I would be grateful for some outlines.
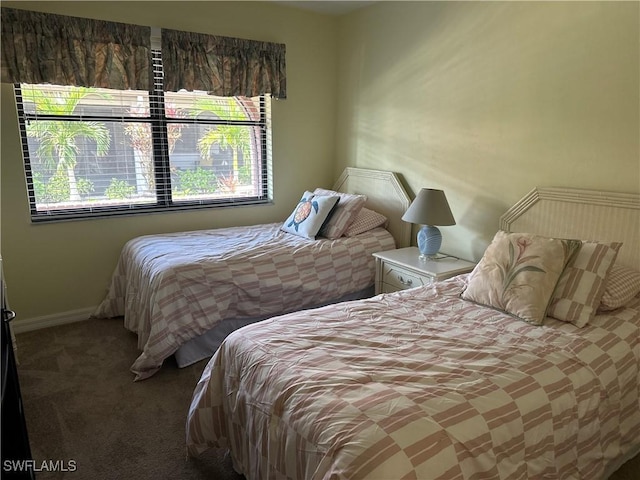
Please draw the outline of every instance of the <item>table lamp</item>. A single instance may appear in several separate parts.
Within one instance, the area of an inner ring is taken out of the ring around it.
[[[403,221],[422,225],[417,235],[417,243],[420,254],[420,259],[424,260],[435,257],[440,248],[442,240],[442,236],[440,231],[437,226],[444,226],[455,225],[455,221],[443,190],[422,188],[418,194],[402,217]]]

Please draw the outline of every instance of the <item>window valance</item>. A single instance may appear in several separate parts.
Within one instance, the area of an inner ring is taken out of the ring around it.
[[[285,45],[281,44],[210,35],[172,30],[162,29],[161,38],[161,45],[164,67],[164,91],[193,90],[203,90],[217,96],[244,96],[251,97],[267,93],[276,98],[286,98]]]
[[[130,89],[149,90],[151,78],[151,52],[149,27],[8,8],[1,8],[1,81],[13,83],[50,83],[54,84],[109,88],[123,90]]]
[[[1,8],[1,81],[12,83],[52,84],[119,89],[150,90],[152,81],[151,28],[142,26],[8,8]],[[163,60],[165,91],[202,90],[217,96],[254,96],[269,94],[276,98],[286,98],[285,45],[281,44],[162,29],[161,34],[161,52]]]

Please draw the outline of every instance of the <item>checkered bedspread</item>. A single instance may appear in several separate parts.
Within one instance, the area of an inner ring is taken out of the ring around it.
[[[548,318],[542,327],[533,326],[491,309],[459,299],[466,275],[442,283],[274,318],[234,332],[213,356],[195,390],[187,421],[187,449],[193,457],[212,447],[230,448],[235,468],[249,480],[270,479],[562,479],[601,479],[606,469],[628,453],[640,448],[640,304],[596,317],[592,324],[582,329]]]
[[[124,316],[125,327],[138,334],[138,345],[142,352],[131,368],[138,380],[149,377],[159,369],[163,361],[188,340],[202,334],[224,319],[261,317],[295,310],[327,302],[366,288],[374,283],[375,263],[371,253],[395,248],[393,237],[384,228],[377,228],[355,237],[332,240],[321,239],[314,241],[280,231],[280,223],[138,237],[124,246],[106,298],[94,313],[95,317]]]

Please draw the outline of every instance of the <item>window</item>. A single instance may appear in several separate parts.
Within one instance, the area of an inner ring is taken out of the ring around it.
[[[162,92],[162,59],[159,51],[154,51],[154,86],[153,91],[119,90],[51,85],[16,84],[15,89],[32,221],[79,218],[174,209],[266,203],[270,200],[270,98],[267,94],[256,97],[216,97],[200,91]]]

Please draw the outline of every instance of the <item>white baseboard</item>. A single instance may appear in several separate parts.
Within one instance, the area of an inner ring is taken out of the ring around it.
[[[81,309],[54,314],[37,317],[23,319],[17,314],[16,319],[11,322],[11,326],[13,333],[17,334],[71,323],[88,320],[97,307],[90,307]]]

